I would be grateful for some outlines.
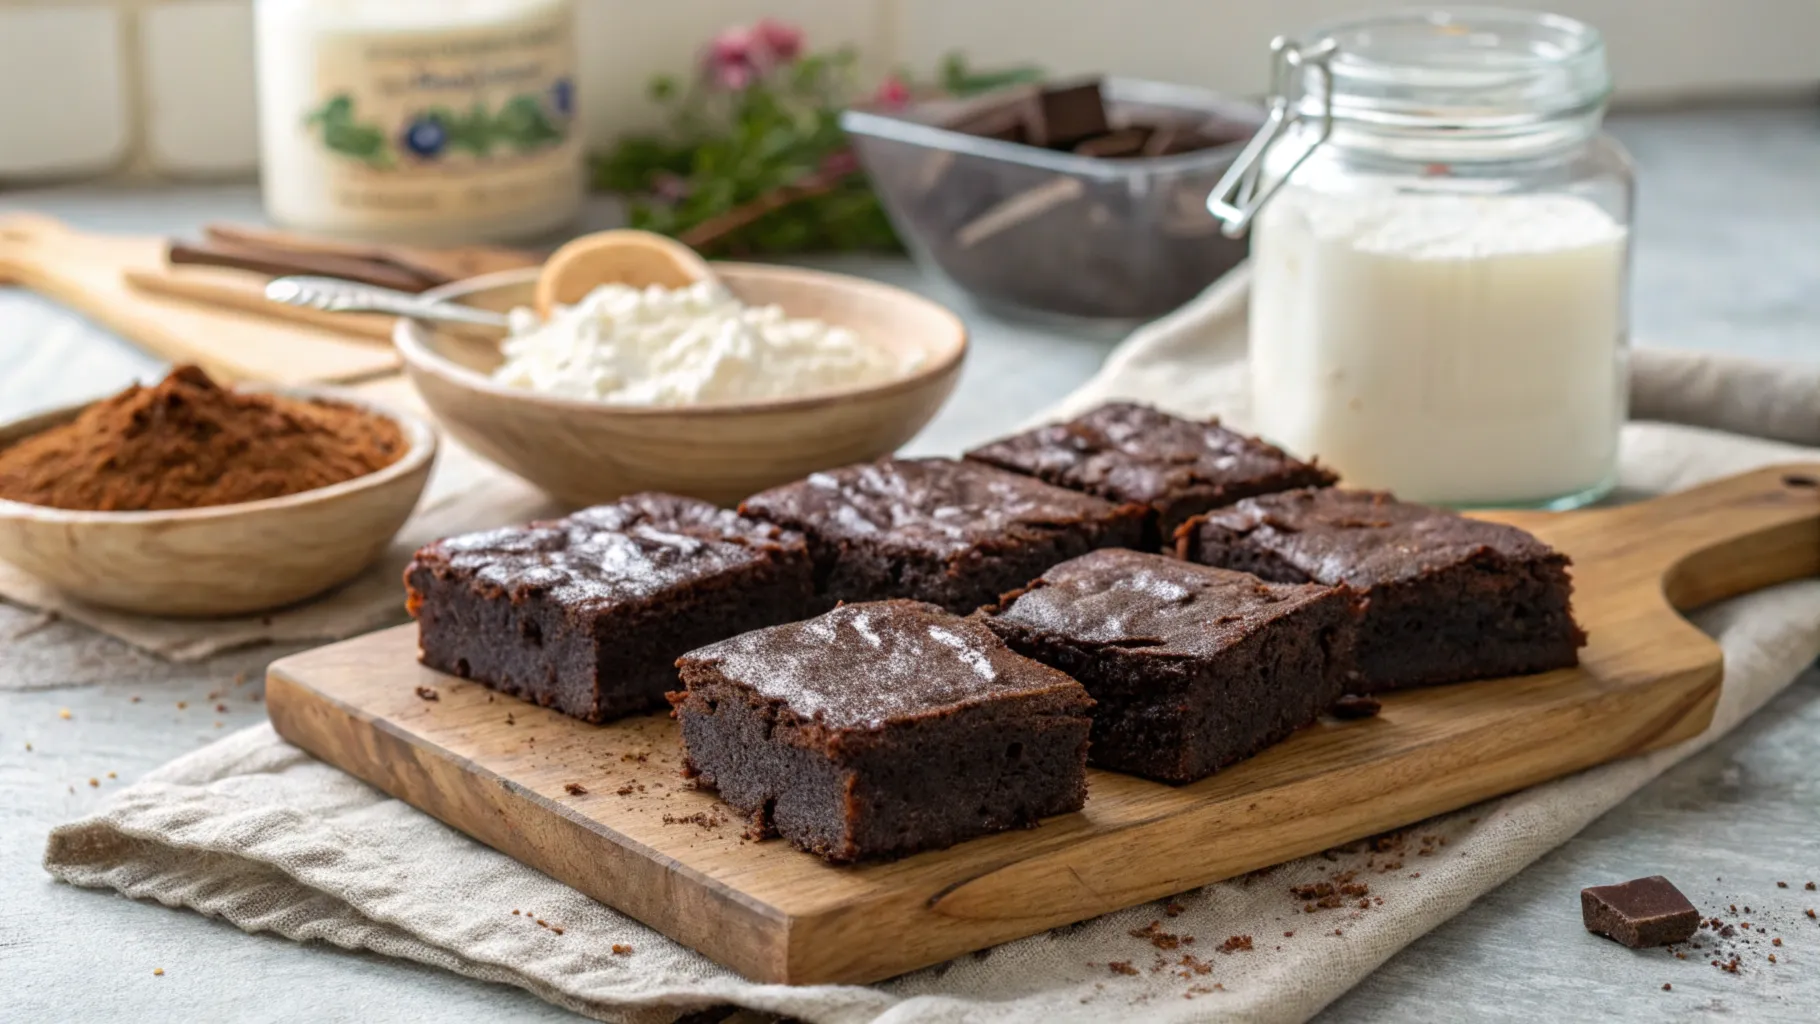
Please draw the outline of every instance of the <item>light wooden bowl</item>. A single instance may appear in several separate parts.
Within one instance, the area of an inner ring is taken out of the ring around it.
[[[187,510],[127,512],[74,511],[0,500],[0,557],[64,592],[96,605],[164,617],[211,617],[266,611],[308,598],[348,580],[375,561],[411,513],[428,480],[436,449],[436,433],[423,421],[383,409],[350,394],[327,389],[279,388],[274,393],[300,398],[326,398],[357,405],[399,423],[409,447],[401,459],[375,473],[335,485],[272,499]],[[0,427],[0,447],[74,418],[87,403],[41,414]]]
[[[408,372],[430,410],[453,438],[568,503],[589,506],[642,490],[667,491],[728,505],[756,492],[821,470],[887,455],[916,434],[940,408],[957,381],[967,346],[965,325],[948,309],[909,292],[862,279],[811,270],[718,262],[714,268],[729,291],[748,304],[779,304],[790,316],[822,319],[896,351],[922,353],[923,364],[908,376],[866,387],[799,398],[673,407],[638,407],[543,395],[493,382],[488,375],[501,363],[498,335],[442,328],[418,321],[400,320],[394,335]],[[531,304],[537,271],[506,271],[437,289],[425,294],[501,311]]]

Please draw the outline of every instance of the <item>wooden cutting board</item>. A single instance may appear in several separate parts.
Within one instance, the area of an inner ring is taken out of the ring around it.
[[[401,363],[388,342],[264,316],[250,310],[217,307],[187,297],[135,287],[130,277],[165,277],[165,238],[86,234],[39,214],[14,214],[0,217],[0,282],[17,284],[65,304],[152,353],[175,362],[196,362],[218,378],[290,385],[347,382],[393,372]],[[223,272],[203,270],[197,279],[219,282]]]
[[[677,729],[661,714],[595,727],[417,666],[414,627],[398,627],[278,661],[270,669],[267,698],[271,721],[286,739],[562,882],[619,909],[757,981],[791,983],[866,982],[1332,847],[1597,764],[1685,740],[1707,727],[1721,687],[1720,648],[1675,612],[1774,583],[1820,573],[1820,465],[1767,469],[1632,506],[1561,514],[1493,515],[1525,526],[1574,557],[1577,614],[1591,635],[1579,669],[1392,694],[1375,720],[1321,722],[1262,754],[1200,782],[1177,788],[1109,772],[1090,771],[1090,798],[1083,812],[891,863],[836,869],[779,841],[746,842],[735,814],[680,780]]]

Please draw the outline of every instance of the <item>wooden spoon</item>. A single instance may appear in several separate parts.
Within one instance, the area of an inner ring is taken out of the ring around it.
[[[587,234],[562,246],[545,262],[536,283],[533,304],[540,317],[548,319],[554,306],[576,303],[601,284],[618,283],[639,287],[655,285],[668,288],[680,288],[716,278],[706,262],[690,248],[668,237],[645,231],[625,229]]]

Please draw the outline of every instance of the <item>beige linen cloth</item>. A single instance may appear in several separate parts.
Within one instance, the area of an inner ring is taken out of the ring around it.
[[[1820,655],[1820,580],[1805,580],[1729,601],[1696,616],[1726,651],[1726,685],[1711,730],[1679,747],[1598,768],[1424,823],[1411,831],[1402,852],[1355,849],[1304,859],[1177,897],[1177,907],[1146,904],[872,986],[793,987],[753,984],[599,904],[463,836],[283,743],[266,726],[243,731],[168,765],[121,792],[101,812],[53,831],[44,863],[57,878],[223,917],[244,929],[380,952],[527,989],[550,1002],[605,1020],[666,1021],[695,1008],[731,1003],[819,1022],[1150,1019],[1292,1021],[1306,1019],[1401,948],[1557,845],[1670,766],[1739,723]],[[1223,282],[1189,307],[1133,336],[1058,414],[1119,395],[1141,398],[1187,413],[1222,413],[1243,425],[1242,347],[1245,283],[1242,275]],[[1820,444],[1819,373],[1638,353],[1636,410],[1813,445]],[[1771,462],[1820,458],[1820,450],[1684,425],[1633,423],[1624,433],[1622,482],[1629,493],[1661,492]],[[1353,869],[1383,903],[1305,914],[1288,889]],[[1130,932],[1158,919],[1168,933],[1197,936],[1198,943],[1165,952]],[[1232,935],[1252,935],[1255,949],[1222,954],[1217,947]],[[511,914],[525,909],[564,929],[561,937]],[[611,954],[614,943],[632,946],[631,955]],[[892,941],[885,921],[877,941]]]

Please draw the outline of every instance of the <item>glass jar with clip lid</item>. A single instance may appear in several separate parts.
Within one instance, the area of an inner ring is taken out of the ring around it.
[[[1600,127],[1611,87],[1601,35],[1589,25],[1560,16],[1496,8],[1406,11],[1345,21],[1273,43],[1273,98],[1269,118],[1208,200],[1229,234],[1252,233],[1250,348],[1254,429],[1279,444],[1332,463],[1350,486],[1391,489],[1406,499],[1458,506],[1576,507],[1604,495],[1614,482],[1619,431],[1625,416],[1629,233],[1634,178],[1627,155]]]

